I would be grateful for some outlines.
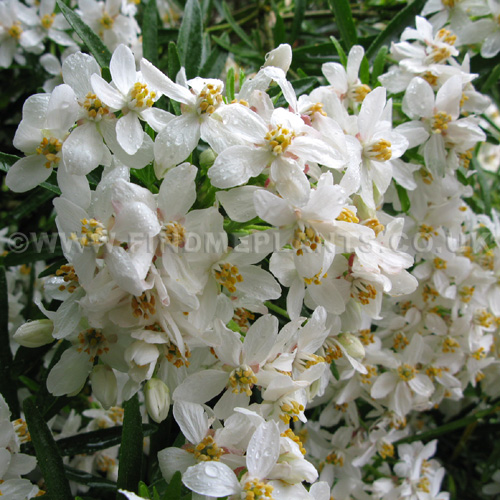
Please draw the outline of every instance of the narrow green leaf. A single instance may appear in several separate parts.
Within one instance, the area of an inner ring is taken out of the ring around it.
[[[276,47],[285,42],[286,36],[285,25],[282,17],[280,14],[278,9],[274,7],[274,12],[276,20],[273,29],[274,46]]]
[[[240,38],[243,41],[251,48],[254,48],[254,45],[252,41],[245,32],[239,25],[235,20],[231,13],[230,9],[225,1],[223,1],[222,4],[224,15],[225,18],[233,30]]]
[[[349,0],[328,0],[329,6],[335,17],[335,21],[339,29],[341,39],[347,48],[347,50],[350,50],[352,46],[357,44],[358,40],[357,37],[357,33],[350,7]]]
[[[7,167],[13,165],[14,163],[20,159],[20,157],[15,155],[8,154],[0,152],[0,163],[7,166]],[[8,171],[8,168],[7,168],[3,171]]]
[[[158,15],[156,3],[156,0],[148,0],[144,9],[142,24],[143,52],[143,57],[156,66],[158,65]]]
[[[235,98],[235,77],[234,68],[232,67],[228,70],[226,80],[226,95],[229,103],[230,102]]]
[[[481,88],[481,92],[485,93],[495,84],[497,84],[500,78],[500,64],[497,64],[490,73],[484,84],[483,84]]]
[[[185,7],[177,43],[181,64],[185,67],[187,77],[190,78],[197,76],[201,63],[203,42],[202,35],[203,31],[202,16],[199,0],[188,0]]]
[[[111,58],[111,54],[108,49],[99,37],[87,24],[83,22],[79,15],[77,14],[63,3],[62,0],[56,0],[59,7],[62,13],[70,25],[75,31],[95,58],[101,68],[108,67]]]
[[[290,44],[293,44],[297,39],[300,34],[301,30],[302,21],[303,21],[306,9],[306,0],[295,0],[294,11],[294,15],[292,24],[292,28],[290,38]]]
[[[395,183],[396,188],[399,200],[401,204],[402,211],[406,213],[409,211],[410,207],[411,206],[409,197],[407,192],[406,189],[401,186],[394,181]]]
[[[347,57],[342,47],[337,39],[333,36],[331,36],[330,39],[334,46],[336,50],[340,60],[340,62],[345,68],[347,65]]]
[[[384,72],[385,67],[385,63],[388,50],[387,46],[382,46],[379,50],[375,58],[373,65],[371,80],[371,84],[373,88],[374,88],[380,85],[378,81],[378,77]]]
[[[219,78],[223,71],[227,60],[227,52],[224,50],[222,50],[218,47],[214,46],[211,51],[210,54],[200,70],[200,76],[207,78]]]
[[[473,169],[477,172],[477,178],[481,191],[481,198],[484,204],[486,213],[491,215],[491,197],[490,188],[485,173],[480,164],[476,161],[477,155],[477,149],[471,161]]]
[[[8,267],[31,263],[43,260],[47,260],[54,257],[63,255],[62,248],[58,246],[51,248],[50,241],[48,241],[48,248],[43,251],[38,251],[31,246],[27,247],[26,250],[18,253],[10,252],[6,255],[3,262],[6,267]],[[54,235],[55,238],[58,235]]]
[[[395,16],[388,24],[385,30],[380,33],[375,39],[366,52],[366,56],[370,61],[383,45],[388,45],[393,40],[397,39],[404,29],[408,26],[414,26],[415,16],[419,14],[427,0],[415,0],[411,3],[410,3]]]
[[[13,360],[12,354],[10,348],[10,340],[8,326],[8,288],[5,269],[4,266],[0,266],[0,392],[4,397],[9,407],[14,419],[19,418],[20,414],[19,404],[17,396],[17,389],[11,378],[11,368]]]
[[[330,368],[332,375],[336,378],[334,379],[338,380],[340,379],[340,375],[337,367],[334,361],[333,360],[330,364]]]
[[[117,488],[116,484],[113,482],[100,476],[97,476],[69,466],[65,466],[64,468],[68,479],[77,483],[85,485],[91,488],[99,488],[104,489],[110,491],[115,491]]]
[[[143,440],[142,417],[140,412],[138,396],[136,395],[124,403],[124,421],[122,429],[122,440],[119,455],[119,467],[117,484],[118,488],[124,489],[130,491],[137,492],[138,485],[141,475]],[[123,500],[124,496],[118,493],[117,500]]]
[[[368,60],[365,55],[362,59],[360,66],[359,73],[359,77],[362,83],[365,84],[369,84],[370,82],[370,68]]]
[[[16,221],[18,221],[35,211],[40,210],[41,205],[54,197],[54,193],[52,191],[40,189],[36,189],[31,196],[22,203],[11,213],[11,217]]]
[[[169,77],[172,81],[176,80],[177,75],[181,68],[181,65],[176,43],[171,41],[168,46],[168,63],[167,72]],[[181,113],[180,107],[179,103],[171,100],[172,107],[176,115],[180,115]]]
[[[73,498],[67,477],[66,478],[63,462],[51,432],[44,420],[40,411],[37,407],[32,399],[29,398],[25,400],[23,407],[32,442],[36,453],[38,464],[42,472],[47,488],[48,492],[51,496],[60,500],[72,500]]]
[[[240,47],[234,45],[220,37],[212,35],[212,39],[221,47],[227,51],[236,55],[241,58],[258,64],[262,64],[262,56],[258,52],[241,49]]]
[[[147,486],[144,482],[140,481],[138,490],[139,496],[144,497],[142,498],[150,499],[149,491]]]
[[[178,470],[173,476],[163,496],[163,500],[178,500],[181,498],[182,488],[181,474]]]

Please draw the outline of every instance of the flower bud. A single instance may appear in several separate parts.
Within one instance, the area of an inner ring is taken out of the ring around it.
[[[203,169],[207,169],[211,167],[214,163],[217,156],[214,151],[210,148],[205,149],[200,155],[199,159],[200,163],[200,167]]]
[[[351,356],[356,359],[362,359],[365,355],[365,350],[363,345],[356,336],[350,333],[341,333],[337,338],[338,342],[344,347],[347,353]]]
[[[170,405],[170,392],[168,386],[162,381],[153,377],[145,384],[145,401],[147,410],[149,415],[155,422],[160,423],[167,418]]]
[[[90,379],[92,386],[92,393],[105,409],[107,409],[116,404],[118,391],[116,377],[112,369],[106,365],[95,365],[90,375]]]
[[[55,339],[52,337],[53,327],[53,321],[48,319],[38,320],[30,321],[20,326],[14,335],[14,340],[19,344],[25,347],[36,348],[50,343]]]

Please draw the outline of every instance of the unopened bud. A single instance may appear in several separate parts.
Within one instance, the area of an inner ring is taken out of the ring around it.
[[[210,148],[208,148],[201,153],[199,159],[200,163],[200,167],[203,169],[207,169],[211,167],[214,163],[217,156],[215,152]]]
[[[149,415],[155,422],[160,423],[167,418],[169,412],[170,402],[170,392],[168,386],[162,381],[153,377],[145,384],[145,401],[147,410]]]
[[[365,355],[365,350],[363,345],[358,338],[354,335],[350,333],[341,333],[337,338],[338,342],[344,347],[347,353],[351,356],[356,359],[362,359]]]
[[[106,365],[95,365],[90,375],[90,379],[92,386],[92,393],[105,409],[109,409],[111,407],[116,405],[118,393],[116,377],[112,369]]]
[[[25,347],[35,348],[51,343],[54,339],[52,333],[54,328],[52,320],[46,319],[36,320],[28,322],[19,327],[13,338],[19,344]]]

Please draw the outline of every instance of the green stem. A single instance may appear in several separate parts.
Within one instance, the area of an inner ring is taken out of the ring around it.
[[[279,314],[289,320],[290,320],[290,318],[286,310],[285,310],[269,301],[265,301],[264,304],[267,307],[271,310]]]

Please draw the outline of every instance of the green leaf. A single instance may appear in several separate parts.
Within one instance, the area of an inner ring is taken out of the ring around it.
[[[182,488],[181,474],[178,470],[173,476],[163,496],[162,500],[178,500],[181,498]]]
[[[138,490],[139,496],[144,497],[142,498],[150,499],[149,491],[147,486],[144,482],[140,481]]]
[[[215,46],[211,50],[210,54],[200,70],[200,76],[207,78],[219,78],[223,71],[226,63],[228,54],[225,50],[222,50]]]
[[[212,39],[221,47],[227,51],[231,53],[236,55],[241,58],[258,64],[262,64],[262,57],[255,51],[251,51],[242,49],[238,46],[236,46],[225,40],[221,37],[218,37],[212,34]]]
[[[334,46],[336,50],[340,60],[341,64],[345,67],[347,66],[347,57],[342,47],[338,41],[334,36],[331,36],[330,39]]]
[[[201,64],[203,40],[202,37],[203,30],[202,19],[202,15],[200,7],[199,0],[188,0],[186,4],[180,29],[177,43],[181,64],[186,68],[186,74],[188,78],[194,78],[198,73]]]
[[[7,166],[1,169],[7,172],[9,168],[5,168],[12,165],[21,158],[17,156],[0,152],[0,163]]]
[[[375,58],[372,71],[371,84],[373,88],[380,85],[378,81],[378,77],[384,72],[385,67],[385,63],[388,50],[387,46],[382,46],[379,50]]]
[[[105,489],[109,491],[114,491],[118,488],[115,483],[100,476],[97,476],[69,466],[64,467],[68,479],[77,483],[85,485],[91,488],[98,488]]]
[[[273,29],[274,46],[276,47],[285,42],[286,36],[285,25],[282,16],[280,15],[279,11],[275,6],[274,11],[276,20]]]
[[[401,186],[395,181],[394,181],[398,196],[399,200],[401,204],[402,211],[406,213],[409,211],[410,207],[411,206],[409,197],[407,192],[406,189]]]
[[[140,412],[138,396],[136,393],[133,397],[124,403],[124,421],[122,429],[122,440],[119,455],[119,467],[117,484],[118,488],[136,492],[141,475],[143,442],[142,416]],[[123,500],[123,495],[117,494],[117,500]]]
[[[500,78],[500,64],[497,64],[489,74],[489,75],[484,84],[482,85],[481,90],[482,93],[486,93],[493,85],[498,83],[498,81]]]
[[[329,6],[335,17],[335,21],[339,29],[341,39],[348,50],[358,42],[356,29],[352,15],[349,0],[328,0]]]
[[[11,377],[11,368],[13,359],[10,347],[10,340],[8,326],[9,319],[8,316],[8,287],[5,270],[4,266],[0,266],[0,392],[4,397],[9,407],[14,419],[19,418],[20,414],[19,404],[17,394],[17,388]]]
[[[25,400],[23,407],[28,427],[31,437],[31,441],[35,449],[37,460],[47,486],[48,493],[53,497],[59,500],[72,500],[73,498],[67,477],[66,478],[63,462],[52,434],[44,420],[40,411],[37,407],[32,399],[29,398]]]
[[[362,59],[359,70],[359,77],[362,83],[365,84],[369,84],[370,82],[370,68],[368,60],[365,55]]]
[[[158,66],[158,15],[156,3],[156,0],[147,0],[143,15],[142,24],[143,52],[143,57],[156,66]]]
[[[10,252],[6,255],[3,261],[4,265],[8,267],[31,263],[43,260],[47,260],[51,258],[64,255],[63,254],[62,248],[58,246],[54,246],[53,249],[50,241],[46,240],[49,247],[47,251],[39,251],[30,246],[26,248],[26,251],[19,252],[21,253]],[[38,241],[39,244],[43,245],[43,235]],[[56,236],[54,232],[54,238]]]
[[[481,198],[484,204],[486,214],[491,214],[491,196],[489,184],[484,171],[481,166],[477,160],[477,149],[471,160],[472,167],[477,173],[477,179],[480,187],[481,193]]]
[[[56,0],[59,7],[62,13],[70,25],[81,39],[92,54],[101,68],[108,67],[111,58],[111,54],[105,45],[99,37],[87,24],[83,22],[79,15],[77,14],[63,3],[62,0]]]
[[[227,21],[233,30],[239,37],[243,41],[251,48],[253,49],[254,45],[252,41],[249,37],[245,32],[235,20],[231,13],[230,9],[225,1],[222,1],[222,5],[224,16]]]
[[[338,370],[334,361],[333,360],[330,364],[330,368],[332,375],[336,378],[334,379],[339,380],[340,379],[340,375]]]
[[[153,165],[151,164],[141,169],[131,169],[131,176],[136,179],[145,187],[155,194],[158,193],[158,189],[156,185],[157,180]]]
[[[116,426],[110,428],[80,433],[76,435],[58,440],[57,442],[60,452],[63,456],[70,456],[80,454],[92,454],[100,450],[106,449],[121,443],[122,437],[122,426]],[[150,424],[141,425],[143,436],[150,436],[157,430],[157,426]]]
[[[226,95],[229,103],[230,102],[235,98],[235,77],[234,68],[232,67],[228,69],[226,80]]]
[[[414,1],[398,12],[398,13],[388,24],[385,30],[378,35],[366,52],[366,56],[370,61],[383,45],[388,45],[391,40],[397,39],[402,32],[407,26],[414,26],[415,16],[419,14],[427,0],[414,0]]]
[[[171,41],[168,46],[168,67],[167,72],[170,79],[175,82],[177,75],[181,68],[181,65],[176,43]],[[181,114],[180,105],[176,102],[171,100],[172,107],[174,111],[177,116]]]
[[[293,44],[300,34],[301,30],[302,21],[303,21],[306,9],[306,0],[295,0],[294,11],[294,15],[292,24],[292,28],[290,38],[290,44]]]

